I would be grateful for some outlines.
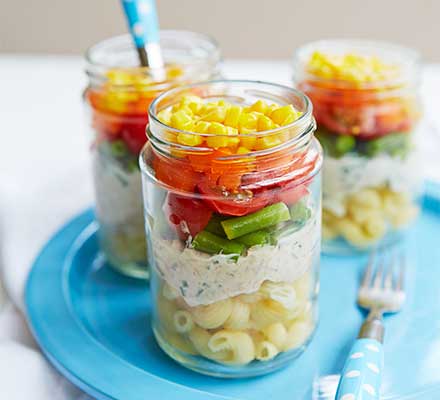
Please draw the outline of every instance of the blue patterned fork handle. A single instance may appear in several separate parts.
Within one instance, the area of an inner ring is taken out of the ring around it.
[[[132,36],[139,55],[140,61],[142,66],[147,66],[153,69],[158,69],[163,68],[164,64],[160,47],[160,43],[159,26],[155,1],[153,0],[121,0],[128,24],[130,32]]]
[[[379,399],[379,391],[381,383],[381,376],[383,365],[383,346],[381,342],[375,339],[365,338],[357,339],[351,350],[343,369],[338,389],[336,396],[336,400],[360,400]]]

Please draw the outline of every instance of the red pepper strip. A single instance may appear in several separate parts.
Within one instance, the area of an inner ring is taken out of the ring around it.
[[[242,177],[242,187],[246,189],[253,190],[263,187],[270,187],[277,186],[281,187],[293,181],[297,182],[307,176],[314,168],[319,156],[318,152],[309,150],[305,153],[295,155],[295,159],[288,164],[259,173],[248,174]]]
[[[243,175],[256,168],[254,163],[250,162],[246,159],[228,160],[222,160],[219,158],[235,154],[230,148],[220,148],[209,153],[201,154],[192,154],[188,155],[188,158],[195,171],[203,172],[212,186],[218,186],[223,187],[230,191],[237,190],[241,184],[241,179]]]
[[[188,192],[193,192],[201,178],[201,174],[194,171],[186,161],[182,160],[175,160],[155,155],[153,161],[153,166],[156,178],[160,181],[174,188]]]

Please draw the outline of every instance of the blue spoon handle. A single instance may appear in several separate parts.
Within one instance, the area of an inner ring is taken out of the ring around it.
[[[122,4],[133,39],[140,56],[141,64],[147,66],[154,68],[163,68],[163,63],[159,43],[160,39],[159,30],[159,26],[155,1],[153,0],[121,0]]]
[[[340,380],[336,396],[336,400],[350,400],[373,399],[379,399],[379,393],[381,382],[381,377],[383,366],[383,347],[382,343],[374,339],[365,338],[361,338],[356,340],[345,363]]]

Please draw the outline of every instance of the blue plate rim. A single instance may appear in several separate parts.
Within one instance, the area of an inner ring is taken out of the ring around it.
[[[92,230],[93,218],[92,211],[89,209],[73,218],[59,229],[45,245],[35,261],[26,283],[25,296],[26,309],[27,313],[26,318],[32,334],[44,354],[57,370],[78,387],[87,393],[98,399],[109,400],[118,400],[124,398],[114,393],[120,391],[112,382],[101,379],[100,384],[92,383],[95,376],[88,371],[74,371],[68,360],[59,353],[59,349],[50,344],[50,340],[44,337],[48,330],[42,327],[42,319],[39,315],[40,311],[33,306],[34,289],[32,285],[33,280],[40,267],[45,261],[46,251],[55,245],[65,235],[67,230],[84,218],[89,220],[79,236],[76,236],[70,240],[66,255],[58,271],[57,278],[52,277],[57,282],[62,281],[64,269],[68,261],[68,255],[76,245],[90,235],[86,235],[88,230]],[[179,389],[179,398],[186,399],[202,400],[209,396],[214,399],[237,400],[235,398],[209,393],[173,382],[152,374],[129,363],[110,351],[85,330],[74,315],[64,296],[62,296],[63,304],[59,303],[55,306],[62,306],[64,312],[63,319],[68,318],[71,323],[69,329],[76,328],[77,338],[82,342],[76,344],[83,346],[89,356],[93,355],[100,358],[101,367],[117,371],[120,382],[134,380],[137,385],[143,387],[138,389],[152,395],[161,395],[166,397],[168,388],[169,396]],[[63,283],[58,289],[64,290]]]
[[[80,376],[81,373],[66,365],[67,363],[60,360],[60,355],[53,347],[48,339],[43,336],[48,333],[42,326],[34,300],[35,290],[32,285],[37,273],[45,261],[49,250],[59,245],[62,240],[73,226],[84,220],[83,224],[84,228],[79,235],[74,235],[64,245],[66,251],[62,260],[62,268],[54,268],[59,271],[56,276],[61,277],[61,287],[63,294],[62,299],[66,301],[65,290],[67,290],[63,272],[75,248],[96,230],[96,222],[94,222],[92,209],[89,209],[71,218],[58,229],[44,245],[35,259],[26,282],[25,293],[26,319],[31,332],[43,353],[53,366],[73,384],[95,398],[105,400],[116,400],[123,399],[114,391],[116,385],[104,382],[99,384],[92,383],[94,377]],[[83,344],[101,356],[114,363],[113,369],[117,369],[119,376],[127,374],[127,378],[133,379],[133,372],[141,379],[145,389],[167,398],[165,388],[168,388],[170,395],[176,394],[175,389],[180,388],[179,399],[183,400],[187,399],[196,400],[210,398],[228,400],[237,400],[237,397],[229,397],[204,391],[179,384],[160,377],[132,365],[113,353],[87,332],[77,319],[68,303],[64,302],[65,317],[73,321],[77,331],[81,333],[78,337],[85,340]],[[425,181],[423,195],[424,204],[428,208],[440,209],[440,182]],[[439,390],[437,383],[417,394],[427,394]],[[143,392],[144,395],[154,395],[154,393]],[[55,282],[59,282],[60,280],[51,275]],[[161,388],[155,389],[154,384]],[[407,399],[414,398],[410,395]],[[109,367],[110,363],[105,365]]]

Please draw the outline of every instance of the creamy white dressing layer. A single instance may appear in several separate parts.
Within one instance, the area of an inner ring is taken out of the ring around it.
[[[124,170],[112,159],[99,154],[98,152],[93,152],[93,171],[96,202],[96,211],[100,224],[115,228],[123,226],[125,231],[131,231],[131,230],[143,232],[143,212],[141,182],[141,175],[139,170],[128,173]]]
[[[267,280],[275,282],[293,282],[317,261],[320,249],[320,213],[314,212],[306,224],[299,230],[284,238],[276,245],[255,246],[249,249],[246,256],[240,256],[236,262],[228,255],[217,255],[213,256],[203,253],[191,248],[185,248],[179,240],[166,240],[154,233],[152,240],[156,268],[163,279],[182,296],[189,306],[207,305],[228,298],[242,294],[248,294],[257,291],[263,282]]]
[[[359,191],[364,188],[381,186],[386,184],[395,192],[414,193],[418,188],[420,180],[420,161],[415,152],[404,159],[397,157],[393,157],[387,154],[381,154],[372,158],[363,157],[356,155],[348,154],[340,158],[335,158],[328,156],[325,157],[323,165],[323,208],[328,209],[338,216],[344,216],[346,212],[345,207],[345,198],[349,195]]]

